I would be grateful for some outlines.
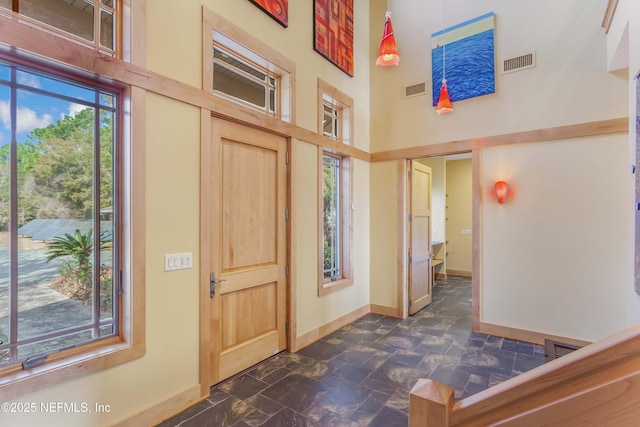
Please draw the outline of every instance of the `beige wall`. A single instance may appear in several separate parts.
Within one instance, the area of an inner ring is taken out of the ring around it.
[[[398,212],[398,202],[401,196],[398,182],[399,164],[395,161],[372,163],[370,168],[371,176],[371,210],[370,214],[371,232],[371,304],[387,307],[398,307],[397,298],[398,288],[405,285],[398,281],[398,224],[400,220]]]
[[[292,248],[294,254],[293,267],[296,288],[297,322],[298,336],[305,334],[355,310],[368,305],[370,300],[369,275],[369,164],[355,160],[352,165],[355,187],[352,213],[354,239],[353,243],[354,277],[354,285],[318,298],[318,282],[319,260],[318,251],[320,247],[318,231],[318,150],[316,146],[295,140],[292,149],[292,177],[292,198],[295,204],[292,208],[294,225],[297,230]]]
[[[146,240],[146,355],[140,359],[21,397],[22,402],[86,402],[110,405],[110,413],[71,413],[22,415],[15,417],[0,413],[0,425],[23,426],[45,425],[88,426],[110,425],[179,395],[188,390],[199,394],[199,263],[200,109],[159,95],[147,94],[146,99]],[[284,29],[249,1],[195,0],[152,0],[146,2],[147,26],[146,55],[147,67],[151,70],[197,88],[201,88],[202,59],[201,10],[203,4],[294,61],[297,68],[297,95],[295,100],[298,125],[314,132],[317,128],[317,79],[321,78],[354,99],[354,146],[367,151],[369,147],[369,100],[368,2],[355,2],[355,77],[351,78],[314,51],[312,44],[312,2],[290,2],[289,27]],[[322,297],[317,297],[318,230],[317,185],[317,148],[305,142],[292,140],[292,217],[297,221],[294,230],[295,263],[291,266],[296,293],[295,322],[299,336],[369,304],[369,209],[369,164],[354,159],[353,259],[354,263],[354,285]],[[164,253],[193,252],[194,263],[193,269],[170,272],[164,272]]]
[[[355,99],[355,147],[377,151],[627,116],[629,94],[635,94],[625,73],[606,73],[605,39],[599,26],[604,12],[604,0],[540,0],[535,2],[465,1],[447,11],[447,26],[493,10],[497,15],[496,62],[536,49],[538,65],[535,69],[497,77],[497,94],[455,103],[453,115],[436,116],[428,96],[402,99],[402,86],[430,79],[430,56],[426,48],[430,33],[443,27],[441,4],[412,0],[392,4],[394,25],[402,59],[400,67],[371,67],[383,21],[387,1],[355,2],[355,78],[349,77],[312,50],[312,2],[290,2],[290,28],[281,27],[248,1],[202,0],[148,0],[147,5],[147,64],[151,70],[196,87],[201,87],[201,4],[246,30],[297,63],[296,124],[310,130],[316,130],[316,90],[318,77]],[[613,136],[489,149],[482,153],[482,321],[591,340],[607,334],[635,320],[640,303],[631,288],[629,189],[629,174],[630,151],[627,136]],[[198,386],[198,256],[200,115],[196,108],[156,95],[147,95],[146,283],[147,351],[143,358],[21,397],[22,402],[91,402],[111,405],[110,413],[0,416],[1,425],[24,426],[42,425],[99,426],[112,424]],[[401,266],[397,262],[399,182],[397,162],[367,163],[354,161],[354,286],[321,298],[317,297],[317,182],[312,171],[317,169],[317,149],[302,141],[292,141],[292,215],[295,219],[293,247],[298,336],[369,303],[387,307],[396,307]],[[516,192],[508,205],[499,206],[489,199],[487,190],[498,174],[509,173]],[[163,256],[169,252],[194,252],[194,269],[174,272],[163,272]],[[640,49],[630,49],[632,71],[640,69]],[[640,25],[630,26],[631,46],[638,48]],[[572,183],[570,195],[555,186],[558,180]],[[638,17],[637,1],[621,0]],[[568,307],[568,313],[560,315],[559,306]],[[552,314],[540,317],[540,308]]]
[[[446,235],[447,244],[446,249],[448,253],[446,267],[449,272],[470,275],[472,271],[472,176],[471,159],[446,161],[447,203],[447,212]],[[468,231],[470,234],[463,234],[463,230]]]

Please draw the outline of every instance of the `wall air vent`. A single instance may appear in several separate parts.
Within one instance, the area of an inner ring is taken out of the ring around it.
[[[407,98],[426,94],[426,90],[427,86],[426,82],[423,82],[419,83],[407,86],[404,87],[404,98]]]
[[[534,52],[512,58],[507,59],[503,61],[503,74],[510,73],[527,69],[536,67],[535,66],[536,61],[535,56],[535,52]]]

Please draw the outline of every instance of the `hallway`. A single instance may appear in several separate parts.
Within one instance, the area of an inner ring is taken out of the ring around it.
[[[161,427],[195,427],[260,426],[264,427],[305,426],[393,427],[407,425],[409,392],[418,378],[430,378],[454,387],[456,400],[469,396],[542,364],[544,360],[544,349],[540,346],[471,332],[471,284],[468,278],[451,276],[445,281],[438,281],[433,291],[433,303],[413,316],[405,320],[370,314],[307,347],[295,354],[281,353],[212,388],[209,398],[162,423]]]

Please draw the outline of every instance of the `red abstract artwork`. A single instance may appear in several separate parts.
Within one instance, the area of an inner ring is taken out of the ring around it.
[[[283,26],[286,27],[288,26],[288,0],[251,0],[251,2],[255,4],[263,10]]]
[[[314,0],[314,49],[333,63],[350,76],[354,76],[353,49],[353,0]]]

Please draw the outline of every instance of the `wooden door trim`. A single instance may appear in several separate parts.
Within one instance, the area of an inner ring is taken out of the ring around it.
[[[407,229],[408,251],[412,261],[407,265],[408,271],[408,297],[411,304],[408,308],[409,315],[413,315],[432,302],[432,286],[433,288],[431,233],[431,200],[432,168],[415,160],[408,160],[407,165],[409,172],[405,178],[407,182],[407,189],[408,215],[411,219],[407,218]],[[427,252],[422,252],[418,249],[422,239],[416,239],[416,231],[420,217],[427,217],[427,228],[428,238],[426,244]],[[422,276],[416,274],[420,268],[424,268],[425,262],[427,271],[426,278],[426,294],[422,295],[421,291],[416,291],[416,286],[419,281],[415,278]],[[428,194],[426,211],[419,212],[421,203],[424,199],[422,184],[419,178],[423,173],[428,179],[427,190]]]
[[[201,162],[200,185],[200,241],[199,308],[200,322],[199,345],[199,370],[200,392],[202,397],[210,396],[210,386],[209,382],[211,367],[209,354],[211,342],[210,318],[211,314],[208,288],[209,272],[213,270],[210,264],[211,240],[211,221],[205,220],[212,210],[211,197],[206,196],[212,191],[213,184],[211,175],[202,172],[212,170],[211,154],[212,122],[212,115],[210,110],[201,108],[201,135],[200,154]]]
[[[214,174],[204,172],[213,170],[211,141],[214,133],[212,122],[216,116],[209,110],[201,107],[201,130],[200,165],[201,169],[200,180],[200,237],[199,308],[199,371],[200,393],[202,398],[210,396],[210,381],[212,365],[210,359],[211,343],[211,311],[209,291],[209,274],[215,267],[211,265],[212,241],[212,223],[210,219],[212,211],[212,199],[209,195],[214,191]],[[293,300],[291,296],[291,273],[284,283],[287,296],[285,304],[285,322],[293,323],[291,305]],[[288,220],[284,239],[286,262],[290,266],[291,248],[291,221]],[[285,193],[286,200],[284,204],[289,210],[291,198],[290,164],[287,163],[285,177],[287,189]],[[287,350],[291,351],[291,338],[293,334],[290,329],[285,345]],[[290,151],[291,146],[290,139],[286,139],[285,150]],[[283,136],[264,128],[256,128],[262,131]]]
[[[409,211],[408,202],[409,204],[407,177],[409,160],[403,159],[397,161],[397,189],[398,193],[397,214],[397,251],[398,255],[397,264],[397,276],[398,280],[397,289],[397,317],[405,319],[408,315],[408,263],[407,240],[407,223],[406,219]]]

